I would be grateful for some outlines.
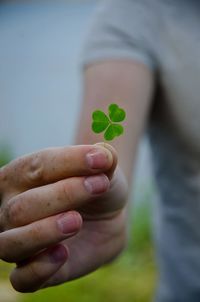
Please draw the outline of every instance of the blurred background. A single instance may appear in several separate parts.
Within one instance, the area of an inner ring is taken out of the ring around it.
[[[51,146],[60,146],[72,144],[81,101],[81,52],[87,32],[95,9],[100,1],[94,0],[66,0],[52,1],[48,0],[16,1],[0,1],[0,132],[0,165],[3,165],[13,158],[43,148]],[[44,290],[38,293],[21,295],[14,291],[9,284],[8,277],[11,266],[0,261],[0,302],[38,302],[42,301],[95,302],[105,301],[144,302],[151,301],[155,289],[156,273],[151,236],[152,202],[154,195],[154,184],[152,178],[148,141],[144,138],[139,148],[135,177],[131,198],[134,202],[131,213],[130,241],[127,250],[111,265],[105,267],[86,277],[55,288]]]

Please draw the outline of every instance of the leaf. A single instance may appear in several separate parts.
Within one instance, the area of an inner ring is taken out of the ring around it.
[[[126,116],[126,115],[125,111],[116,104],[111,104],[109,107],[109,116],[112,122],[120,122],[124,120]]]
[[[104,134],[104,138],[109,141],[114,139],[116,137],[122,135],[124,131],[123,126],[122,126],[118,124],[110,124],[108,128],[106,130]]]
[[[96,133],[100,133],[105,131],[104,136],[105,140],[111,141],[112,140],[116,137],[117,137],[123,134],[124,130],[123,126],[119,124],[118,123],[124,120],[126,116],[126,115],[125,111],[116,104],[111,104],[108,109],[109,113],[109,117],[102,111],[101,110],[97,110],[93,112],[92,117],[93,121],[92,122],[92,130]]]
[[[92,129],[95,133],[100,133],[104,131],[108,126],[110,123],[109,119],[108,118],[105,113],[99,110],[97,110],[93,112],[92,117],[93,118]]]

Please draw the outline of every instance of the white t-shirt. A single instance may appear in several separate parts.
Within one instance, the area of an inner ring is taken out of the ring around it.
[[[156,93],[152,108],[152,113],[149,119],[148,132],[152,149],[152,154],[154,162],[155,173],[161,198],[158,204],[159,222],[156,231],[158,261],[160,272],[160,281],[157,296],[157,302],[200,302],[200,296],[200,1],[190,0],[104,0],[97,11],[84,52],[83,59],[83,64],[114,59],[129,58],[145,64],[151,69],[155,76]]]

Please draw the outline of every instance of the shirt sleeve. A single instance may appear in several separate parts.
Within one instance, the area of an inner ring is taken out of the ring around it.
[[[94,62],[98,62],[113,59],[132,59],[147,65],[152,69],[155,69],[156,63],[154,52],[154,48],[157,42],[156,39],[158,36],[157,32],[158,28],[156,20],[156,13],[153,6],[153,1],[145,0],[105,0],[100,3],[94,16],[82,53],[82,59],[83,67]]]

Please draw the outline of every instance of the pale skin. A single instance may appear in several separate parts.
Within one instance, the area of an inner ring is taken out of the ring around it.
[[[150,70],[142,64],[129,60],[114,60],[93,64],[87,67],[84,73],[84,85],[85,89],[83,107],[81,113],[81,122],[77,129],[76,146],[46,149],[39,152],[16,159],[0,170],[0,194],[1,198],[0,217],[0,259],[17,264],[10,277],[11,282],[16,291],[27,292],[32,292],[45,287],[63,283],[87,274],[115,258],[123,249],[126,243],[127,211],[127,198],[132,175],[132,170],[138,143],[144,129],[150,108],[153,91],[153,76]],[[125,124],[125,134],[116,140],[112,145],[104,144],[94,144],[101,139],[91,132],[91,113],[98,108],[106,111],[108,106],[112,101],[123,107],[127,113],[127,120]]]

